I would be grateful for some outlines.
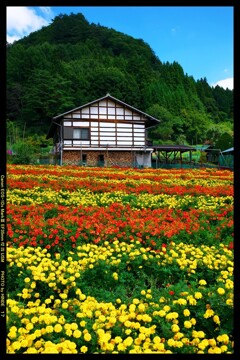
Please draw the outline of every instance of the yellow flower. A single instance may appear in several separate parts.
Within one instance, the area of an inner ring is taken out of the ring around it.
[[[185,317],[190,316],[190,311],[188,309],[184,309],[183,312],[184,316],[187,316]]]
[[[228,289],[233,289],[234,285],[233,286],[233,281],[232,281],[228,279],[226,281],[225,288]]]
[[[131,346],[133,342],[133,341],[132,337],[128,336],[125,340],[124,338],[123,344],[127,347],[127,346]]]
[[[105,322],[106,318],[104,315],[100,315],[99,318],[99,319],[101,322]]]
[[[52,325],[47,325],[46,328],[46,332],[48,333],[52,333],[53,331],[54,330]]]
[[[223,352],[227,352],[228,348],[226,345],[223,345],[220,347],[221,349],[222,354]]]
[[[120,351],[125,351],[126,350],[126,346],[122,343],[120,343],[119,345],[118,343],[117,349]]]
[[[134,328],[135,329],[139,329],[141,325],[140,324],[139,322],[134,322],[136,323],[132,323],[132,325]]]
[[[139,304],[140,300],[136,298],[134,298],[132,302],[134,304]]]
[[[167,313],[163,310],[160,310],[158,313],[158,314],[160,317],[164,317],[166,314]]]
[[[58,324],[57,323],[54,327],[54,331],[58,333],[62,331],[62,325]]]
[[[41,348],[42,344],[42,341],[38,340],[39,341],[36,341],[34,345],[36,349],[37,349]]]
[[[31,354],[38,353],[37,349],[33,348],[34,347],[29,347],[26,352],[27,353]]]
[[[219,354],[222,353],[221,348],[220,348],[216,346],[217,347],[212,348],[214,347],[212,347],[208,349],[208,353],[214,354],[215,353]]]
[[[122,338],[120,336],[116,336],[114,339],[116,344],[121,343],[122,342]]]
[[[205,333],[203,331],[199,331],[197,332],[198,334],[199,339],[200,338],[204,338],[205,337]]]
[[[68,323],[64,325],[64,329],[66,330],[71,329],[71,324],[68,324]]]
[[[191,295],[189,295],[188,297],[187,295],[187,300],[188,300],[190,305],[196,305],[197,303],[195,298]]]
[[[112,352],[114,348],[114,344],[110,343],[107,343],[106,345],[106,349],[108,352]]]
[[[216,345],[216,343],[215,339],[209,339],[208,342],[210,346],[215,347]]]
[[[135,337],[134,344],[138,346],[141,344],[142,340],[142,338],[141,340],[138,336],[136,339]]]
[[[144,312],[145,310],[145,305],[141,303],[138,305],[138,308],[140,312]]]
[[[62,305],[62,309],[67,309],[68,307],[68,303],[67,302],[63,302]]]
[[[141,340],[145,340],[146,337],[144,333],[140,333],[138,336],[139,339]]]
[[[160,343],[161,339],[159,336],[155,336],[153,339],[153,342],[156,344]]]
[[[226,302],[227,305],[233,306],[233,300],[231,299],[227,299]]]
[[[171,327],[172,331],[176,333],[177,332],[180,330],[179,326],[175,324],[174,323]]]
[[[74,329],[73,336],[75,338],[80,338],[82,333],[81,332],[80,330],[76,329],[75,331]]]
[[[134,304],[130,304],[129,309],[130,312],[134,312],[136,308],[136,305]]]
[[[202,294],[199,292],[195,292],[194,296],[196,300],[197,299],[201,299],[202,298]]]
[[[202,340],[202,341],[197,344],[199,345],[197,345],[199,349],[204,350],[205,350],[205,349],[208,345],[208,341],[209,340],[206,339]]]
[[[39,329],[35,330],[34,335],[37,337],[41,337],[42,335],[41,331],[42,330]]]
[[[118,275],[115,271],[112,275],[112,277],[115,278],[113,279],[117,281],[118,279]]]
[[[217,289],[217,291],[219,295],[223,295],[225,292],[225,290],[224,289],[220,287],[220,288]]]
[[[167,342],[169,346],[174,346],[175,344],[175,340],[171,338],[170,339],[169,338]]]
[[[124,323],[124,326],[127,327],[131,327],[131,322],[128,320],[127,319]]]
[[[208,318],[214,315],[214,311],[211,309],[207,309],[204,315],[204,318]]]
[[[189,321],[184,321],[184,327],[188,329],[192,327],[192,323]]]
[[[176,341],[175,346],[176,347],[180,348],[184,346],[183,345],[182,341]]]
[[[179,340],[185,335],[183,333],[179,332],[177,332],[174,336],[174,340]]]
[[[223,342],[224,344],[228,344],[229,342],[229,336],[226,334],[221,334],[223,335],[219,335],[217,338],[217,339],[219,342]]]
[[[190,321],[192,324],[193,325],[197,324],[196,323],[196,319],[195,318],[191,318]]]
[[[163,307],[164,312],[165,310],[167,313],[170,309],[170,306],[166,305]]]
[[[66,334],[66,335],[70,336],[68,337],[72,336],[72,330],[68,328],[68,330],[67,328],[65,332]]]
[[[67,298],[67,294],[66,293],[62,293],[58,295],[63,299],[66,299]]]
[[[38,322],[39,318],[38,320],[38,317],[34,316],[31,318],[31,321],[33,324]]]
[[[32,323],[28,323],[26,326],[26,329],[29,331],[33,329],[34,325]]]
[[[92,337],[91,338],[91,334],[87,333],[85,334],[84,335],[84,340],[86,341],[90,341]]]
[[[173,312],[171,312],[166,315],[166,320],[171,320],[176,319],[175,313]]]
[[[181,298],[177,300],[177,303],[181,305],[186,305],[187,303],[186,299]]]
[[[78,328],[78,327],[77,323],[72,323],[71,326],[72,331],[73,330],[77,330]]]
[[[28,340],[24,339],[21,341],[21,347],[28,347]]]
[[[144,322],[151,322],[152,318],[147,314],[143,314],[142,319]]]
[[[12,346],[13,350],[19,350],[21,347],[21,343],[18,341],[16,341],[12,343]]]
[[[220,324],[220,320],[218,315],[214,315],[213,317],[213,321],[217,324],[219,325]]]

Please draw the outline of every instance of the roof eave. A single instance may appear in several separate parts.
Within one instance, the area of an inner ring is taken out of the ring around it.
[[[105,96],[95,100],[83,105],[76,108],[70,110],[66,112],[53,117],[53,120],[63,117],[63,116],[80,109],[84,107],[89,106],[95,103],[105,99],[108,98],[112,99],[112,100],[121,104],[124,106],[128,107],[135,111],[144,115],[144,116],[152,121],[156,121],[156,125],[161,122],[161,121],[142,111],[114,97],[109,94],[105,95]]]

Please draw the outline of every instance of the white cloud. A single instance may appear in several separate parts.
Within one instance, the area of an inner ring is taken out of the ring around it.
[[[41,10],[45,17],[40,16],[37,14],[35,9],[27,7],[21,6],[17,7],[13,6],[10,6],[6,8],[7,10],[7,41],[11,43],[15,40],[17,40],[25,36],[34,31],[36,31],[44,26],[47,26],[49,23],[49,17],[51,14],[51,9],[47,7],[46,8],[42,7]],[[47,14],[47,20],[45,18]]]
[[[49,21],[54,15],[54,14],[50,7],[39,7],[39,9],[45,16]]]
[[[232,90],[234,86],[233,82],[234,82],[233,78],[227,78],[223,80],[221,80],[219,81],[211,85],[211,86],[216,87],[217,85],[224,88],[225,89],[229,88],[227,89]]]
[[[7,35],[7,42],[9,43],[13,43],[13,42],[18,40],[22,37],[16,35],[10,36],[11,35]]]

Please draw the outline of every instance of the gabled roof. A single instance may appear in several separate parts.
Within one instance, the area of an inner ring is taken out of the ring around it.
[[[196,151],[196,148],[190,146],[184,145],[154,145],[152,146],[155,150],[159,151],[170,152],[174,151],[178,151],[184,153],[182,152],[192,151]]]
[[[105,96],[78,107],[70,110],[64,113],[58,115],[52,118],[52,122],[49,129],[47,136],[47,138],[51,138],[53,136],[54,130],[57,125],[56,123],[60,123],[60,120],[66,115],[70,113],[81,109],[85,107],[89,106],[106,99],[109,99],[117,103],[123,105],[121,106],[126,107],[137,113],[142,115],[147,118],[148,122],[147,120],[146,127],[148,128],[152,126],[154,126],[160,123],[160,120],[159,120],[148,114],[140,110],[139,110],[132,106],[127,104],[124,102],[112,96],[109,93]]]

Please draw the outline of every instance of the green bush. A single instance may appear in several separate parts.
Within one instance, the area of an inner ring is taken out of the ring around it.
[[[13,149],[15,153],[15,154],[12,160],[12,163],[17,164],[32,164],[36,162],[36,159],[34,155],[34,146],[28,143],[23,141],[20,141],[13,145]]]

